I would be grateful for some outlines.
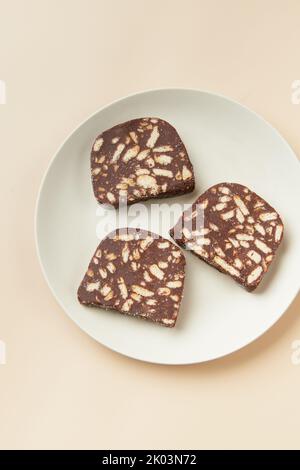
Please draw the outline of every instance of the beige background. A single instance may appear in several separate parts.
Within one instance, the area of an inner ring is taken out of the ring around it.
[[[166,367],[137,362],[107,350],[80,331],[57,305],[42,276],[36,256],[33,234],[33,213],[40,181],[53,153],[69,132],[90,114],[111,101],[129,93],[149,88],[173,86],[202,88],[227,95],[252,108],[276,126],[300,156],[300,106],[291,104],[291,82],[300,78],[299,54],[300,34],[300,0],[0,0],[0,78],[7,83],[7,104],[0,107],[1,203],[1,277],[0,338],[7,344],[7,364],[0,366],[0,448],[7,448],[254,448],[300,448],[300,405],[299,401],[300,367],[291,364],[291,341],[300,338],[300,296],[296,299],[284,316],[267,334],[244,350],[216,362],[186,367]]]

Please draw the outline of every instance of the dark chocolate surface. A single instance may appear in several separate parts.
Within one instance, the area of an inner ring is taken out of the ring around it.
[[[112,205],[118,207],[121,199],[129,204],[153,198],[169,197],[186,193],[193,191],[195,185],[193,168],[188,156],[186,149],[177,132],[171,125],[162,119],[154,118],[139,118],[120,124],[100,134],[94,143],[91,154],[91,171],[94,194],[98,202]]]
[[[136,229],[121,229],[110,234],[102,240],[93,256],[86,273],[78,289],[78,301],[86,305],[115,310],[128,315],[141,317],[171,327],[175,325],[183,293],[185,270],[185,258],[180,249],[170,241],[150,232]]]
[[[278,213],[262,198],[243,185],[231,183],[220,183],[205,191],[181,217],[175,226],[171,229],[170,234],[179,245],[191,250],[198,257],[222,272],[231,275],[235,280],[249,291],[254,290],[260,283],[264,275],[267,271],[283,238],[283,223]]]

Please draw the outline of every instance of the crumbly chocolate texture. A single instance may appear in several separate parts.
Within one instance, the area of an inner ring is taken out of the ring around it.
[[[85,305],[116,310],[122,313],[147,319],[168,327],[174,327],[182,298],[185,273],[185,258],[180,249],[170,241],[150,232],[136,229],[119,229],[102,240],[93,256],[86,273],[78,289],[78,296],[79,302]]]
[[[91,155],[91,171],[94,194],[98,202],[112,205],[117,208],[121,200],[130,204],[152,198],[175,196],[193,191],[195,185],[193,168],[188,156],[186,149],[177,132],[168,122],[157,118],[139,118],[120,124],[106,131],[99,135],[93,145]]]
[[[179,245],[191,250],[195,255],[220,271],[229,275],[249,291],[253,291],[260,283],[264,275],[267,271],[283,238],[283,223],[278,213],[263,199],[243,185],[231,183],[221,183],[212,187],[202,194],[188,210],[184,212],[175,226],[169,232]],[[201,221],[197,227],[196,220]]]

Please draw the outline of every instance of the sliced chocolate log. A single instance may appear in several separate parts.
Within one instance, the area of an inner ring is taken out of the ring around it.
[[[193,191],[195,185],[193,168],[188,156],[186,149],[177,132],[168,122],[155,118],[140,118],[123,123],[103,132],[97,138],[93,145],[91,155],[91,170],[94,195],[99,203],[106,203],[118,207],[121,201],[130,204],[152,198],[157,198],[175,196]]]
[[[283,223],[278,213],[263,199],[243,185],[231,183],[221,183],[212,187],[202,194],[187,211],[186,210],[170,233],[179,245],[191,250],[195,255],[220,271],[229,275],[249,291],[253,291],[260,283],[264,275],[267,271],[283,238]]]
[[[183,289],[185,273],[185,258],[180,249],[170,241],[150,232],[138,229],[120,229],[109,234],[106,238],[102,240],[93,256],[86,273],[78,289],[78,296],[79,302],[85,305],[116,310],[122,313],[144,318],[171,328],[175,325],[183,295]]]

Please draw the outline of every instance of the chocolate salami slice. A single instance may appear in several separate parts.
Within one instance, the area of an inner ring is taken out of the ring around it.
[[[120,124],[100,134],[94,143],[91,154],[91,170],[94,195],[99,203],[106,203],[118,207],[121,201],[128,204],[153,198],[175,196],[193,191],[195,186],[193,168],[188,156],[186,149],[177,132],[168,122],[155,118],[139,118]]]
[[[264,275],[267,271],[283,238],[283,223],[278,213],[263,199],[243,185],[231,183],[221,183],[212,187],[202,194],[187,211],[186,210],[170,233],[179,245],[191,250],[195,255],[220,271],[229,275],[249,291],[253,291],[260,283]]]
[[[183,293],[183,288],[185,273],[185,259],[181,250],[170,241],[150,232],[137,229],[120,229],[109,234],[106,238],[102,240],[93,256],[86,273],[78,289],[78,298],[80,303],[90,306],[116,310],[122,313],[147,319],[161,324],[168,327],[173,327],[176,322]]]

